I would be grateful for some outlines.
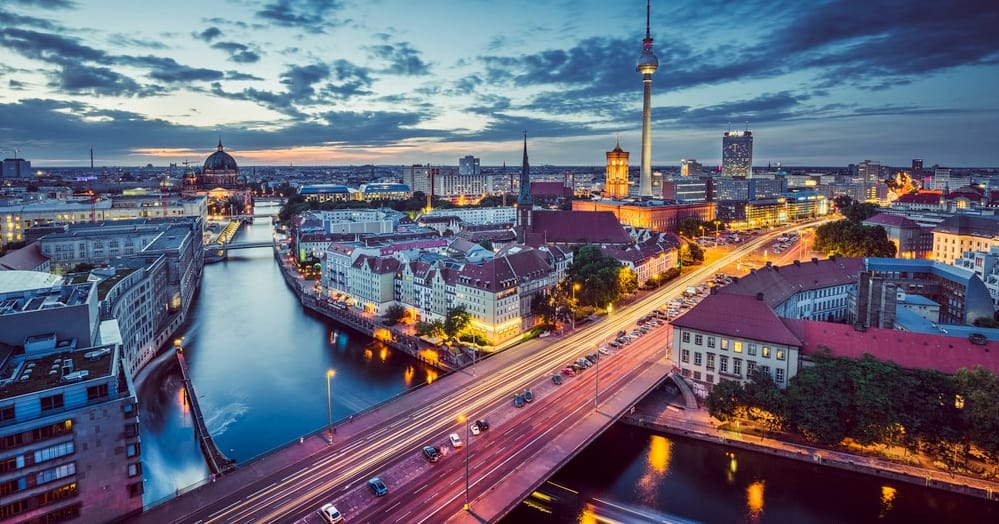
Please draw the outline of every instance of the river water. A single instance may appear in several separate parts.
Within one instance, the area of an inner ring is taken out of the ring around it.
[[[206,266],[201,291],[182,339],[198,399],[210,430],[220,449],[240,464],[311,432],[322,431],[327,425],[326,369],[333,369],[332,390],[333,418],[337,420],[402,394],[409,389],[437,378],[437,371],[320,317],[305,312],[285,284],[269,247],[232,252],[228,261]],[[542,488],[540,498],[531,498],[505,519],[504,523],[557,522],[980,522],[999,521],[999,504],[812,465],[690,440],[667,437],[619,424],[593,443]],[[146,505],[174,496],[177,491],[205,481],[209,474],[195,437],[175,360],[167,357],[153,369],[140,391]],[[271,238],[270,221],[258,219],[235,239],[257,241]]]

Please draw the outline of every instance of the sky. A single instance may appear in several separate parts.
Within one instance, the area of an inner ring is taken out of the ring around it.
[[[641,159],[642,78],[635,70],[646,28],[646,1],[570,0],[3,0],[0,4],[0,156],[26,158],[36,167],[87,166],[92,147],[96,166],[202,162],[221,140],[240,165],[457,164],[460,157],[474,155],[485,165],[520,164],[525,131],[532,165],[603,165],[618,139],[636,167]],[[652,0],[650,29],[660,66],[652,81],[652,165],[678,165],[682,159],[696,159],[708,167],[720,163],[722,134],[729,129],[754,131],[754,165],[841,166],[869,159],[901,167],[920,157],[927,166],[999,166],[999,4],[978,0],[781,1],[777,0]]]

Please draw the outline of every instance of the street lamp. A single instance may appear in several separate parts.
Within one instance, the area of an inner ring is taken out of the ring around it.
[[[326,376],[328,399],[328,441],[331,446],[333,442],[332,406],[331,385],[331,378],[335,375],[335,371],[331,369],[327,369]]]
[[[464,504],[463,508],[466,512],[470,510],[469,495],[469,453],[468,449],[470,445],[469,434],[469,426],[467,417],[463,415],[458,415],[458,422],[465,426],[465,441],[464,445],[465,451],[465,483]]]
[[[599,351],[595,353],[597,356],[595,363],[595,386],[594,407],[594,411],[598,410],[599,386],[599,361],[601,360]]]
[[[577,306],[576,299],[576,291],[581,288],[581,284],[574,282],[572,286],[572,306],[570,310],[572,322],[572,329],[574,333],[575,327],[575,311]]]

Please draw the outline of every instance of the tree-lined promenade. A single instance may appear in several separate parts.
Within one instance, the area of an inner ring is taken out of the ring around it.
[[[780,391],[766,373],[755,369],[746,385],[724,379],[713,388],[705,403],[710,415],[723,422],[757,425],[765,432],[780,433],[785,439],[802,441],[834,449],[875,452],[885,459],[993,480],[999,479],[996,465],[999,458],[999,382],[991,371],[981,367],[960,370],[953,376],[931,370],[902,368],[891,362],[881,361],[869,356],[859,359],[817,355],[813,365],[802,368],[790,382],[786,391]]]

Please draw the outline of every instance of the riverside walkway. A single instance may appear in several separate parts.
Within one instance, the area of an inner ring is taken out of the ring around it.
[[[189,406],[191,407],[194,424],[195,434],[213,477],[226,474],[236,469],[235,461],[227,457],[219,450],[207,428],[190,376],[183,352],[182,346],[178,343],[175,347],[175,351],[180,367]]]

